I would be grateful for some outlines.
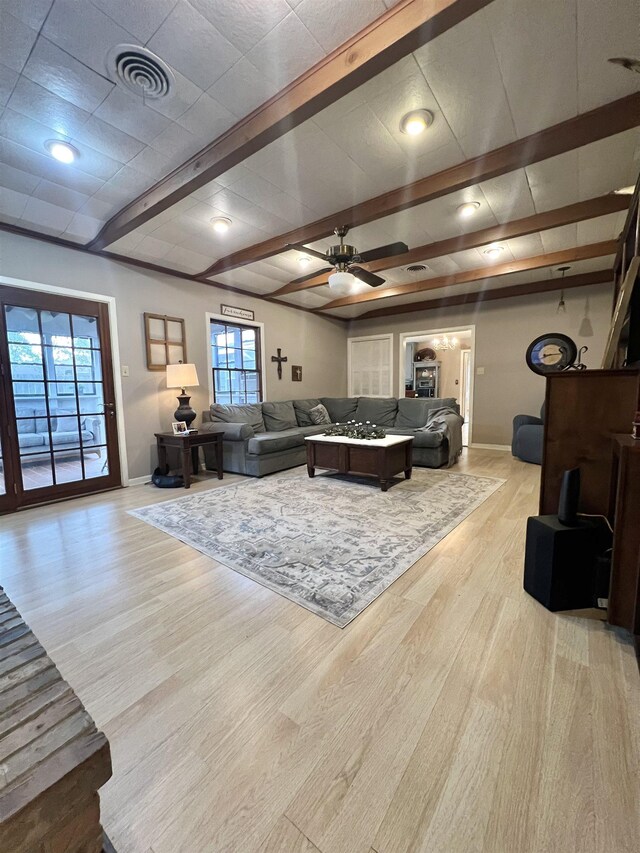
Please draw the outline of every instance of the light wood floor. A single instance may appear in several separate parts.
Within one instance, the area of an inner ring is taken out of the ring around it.
[[[145,485],[0,519],[0,580],[111,741],[115,777],[102,789],[103,821],[119,853],[613,853],[637,853],[640,843],[640,678],[632,649],[624,637],[592,618],[550,614],[521,590],[524,519],[536,511],[539,470],[499,452],[470,450],[457,470],[508,478],[506,484],[343,631],[124,513],[126,509],[177,496]],[[222,482],[208,479],[193,488],[224,487],[230,476]]]

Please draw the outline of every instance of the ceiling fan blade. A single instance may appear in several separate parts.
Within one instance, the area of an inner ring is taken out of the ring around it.
[[[409,251],[408,246],[402,242],[397,242],[359,253],[359,257],[362,263],[364,263],[396,255],[405,253]]]
[[[376,287],[382,285],[385,281],[385,279],[366,270],[357,266],[350,266],[349,271],[359,280],[372,287]]]
[[[293,283],[298,284],[303,283],[318,276],[327,274],[328,273],[332,273],[335,271],[333,267],[327,267],[322,269],[312,272],[300,277],[295,279]]]
[[[288,250],[296,250],[306,255],[310,255],[321,259],[326,262],[327,260],[326,254],[318,252],[303,245],[299,244],[292,243],[290,244],[286,244],[285,249]]]

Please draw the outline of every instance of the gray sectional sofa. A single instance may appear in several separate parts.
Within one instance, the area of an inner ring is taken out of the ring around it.
[[[53,451],[61,451],[73,447],[78,454],[81,435],[85,453],[94,453],[100,458],[102,449],[89,445],[101,445],[105,443],[101,433],[101,423],[99,418],[80,415],[80,432],[78,428],[77,416],[73,411],[59,410],[51,410],[51,435]],[[32,454],[49,453],[49,432],[45,409],[18,408],[16,413],[18,418],[18,439],[20,450],[23,454]]]
[[[223,434],[224,470],[257,477],[306,463],[305,436],[323,433],[327,425],[314,425],[308,411],[321,403],[325,406],[333,423],[343,423],[349,420],[368,421],[384,427],[387,434],[413,435],[413,464],[433,468],[454,464],[461,448],[461,419],[459,415],[444,413],[440,419],[444,429],[424,430],[431,413],[438,409],[448,408],[460,412],[455,399],[375,398],[360,397],[342,398],[323,397],[318,399],[307,399],[246,405],[226,405],[214,404],[203,415],[199,430],[205,432],[219,432]],[[205,464],[208,469],[215,469],[214,450],[204,446]]]

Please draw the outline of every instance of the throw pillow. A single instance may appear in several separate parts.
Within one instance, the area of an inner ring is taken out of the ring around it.
[[[320,404],[320,400],[316,398],[296,400],[294,400],[293,404],[298,426],[311,426],[313,422],[311,420],[308,413],[310,409]]]
[[[309,417],[315,425],[331,424],[332,422],[326,407],[322,404],[318,404],[318,405],[308,410]]]

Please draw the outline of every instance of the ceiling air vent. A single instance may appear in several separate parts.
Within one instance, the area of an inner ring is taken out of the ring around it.
[[[414,273],[421,272],[423,272],[427,270],[427,266],[422,264],[416,264],[418,265],[413,265],[406,267],[407,271]]]
[[[159,99],[167,97],[172,91],[175,78],[171,70],[160,58],[150,51],[140,46],[123,44],[113,48],[108,55],[107,64],[108,70],[112,78],[132,92],[146,99]]]

